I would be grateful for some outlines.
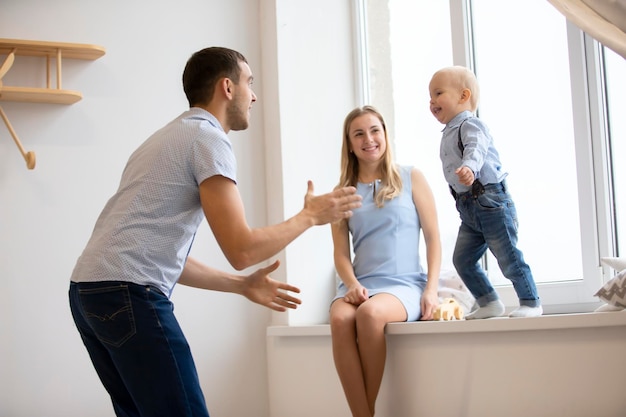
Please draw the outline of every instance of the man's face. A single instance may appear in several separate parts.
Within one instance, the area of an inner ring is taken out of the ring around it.
[[[233,96],[227,111],[228,123],[231,129],[236,131],[248,129],[249,124],[250,110],[253,104],[257,99],[255,94],[252,89],[253,77],[250,67],[245,62],[240,62],[241,73],[238,82],[234,86]]]

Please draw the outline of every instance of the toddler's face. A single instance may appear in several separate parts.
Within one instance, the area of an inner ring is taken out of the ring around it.
[[[455,116],[463,110],[460,101],[462,97],[462,90],[454,86],[450,76],[444,72],[434,75],[429,85],[430,98],[430,108],[431,112],[438,121],[443,124],[447,124]]]

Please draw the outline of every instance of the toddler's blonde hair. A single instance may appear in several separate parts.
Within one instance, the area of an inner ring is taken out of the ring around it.
[[[463,66],[449,66],[441,69],[435,73],[435,75],[439,74],[446,75],[450,80],[453,86],[459,88],[459,90],[468,89],[471,93],[469,104],[470,104],[472,112],[475,112],[478,106],[480,93],[479,83],[474,73],[469,69]]]

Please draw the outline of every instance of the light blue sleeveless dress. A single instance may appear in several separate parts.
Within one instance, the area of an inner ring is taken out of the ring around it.
[[[357,192],[363,198],[361,207],[353,210],[353,215],[348,221],[354,255],[353,264],[355,274],[360,283],[367,289],[370,297],[380,293],[388,293],[397,297],[403,304],[407,312],[407,321],[415,321],[421,316],[420,305],[421,296],[426,283],[427,277],[421,265],[419,253],[420,233],[420,222],[412,197],[411,166],[400,166],[399,170],[403,184],[402,193],[391,201],[386,201],[384,207],[378,209],[374,200],[374,190],[378,188],[379,182],[357,184]],[[334,300],[344,297],[347,290],[344,284],[340,280]]]

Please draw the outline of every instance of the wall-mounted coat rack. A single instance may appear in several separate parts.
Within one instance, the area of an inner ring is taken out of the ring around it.
[[[0,101],[36,102],[41,103],[66,104],[72,104],[80,100],[82,96],[81,92],[62,89],[62,58],[90,60],[98,59],[105,54],[105,49],[99,46],[83,44],[11,39],[0,39],[0,55],[7,55],[0,67]],[[11,68],[16,56],[27,56],[44,57],[46,62],[46,88],[34,87],[7,86],[3,84],[2,79]],[[4,110],[0,107],[0,115],[9,131],[26,162],[28,169],[34,169],[36,161],[34,151],[25,151]],[[51,77],[51,59],[56,59],[56,87],[52,88]]]

